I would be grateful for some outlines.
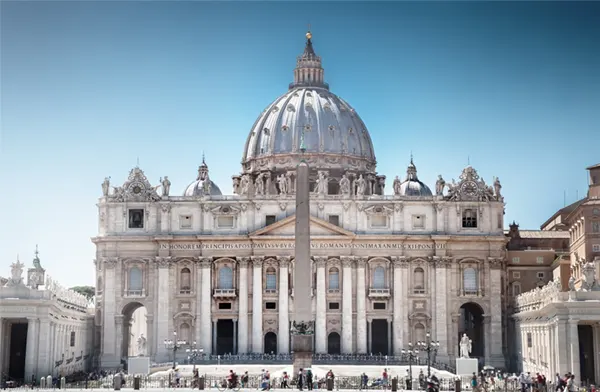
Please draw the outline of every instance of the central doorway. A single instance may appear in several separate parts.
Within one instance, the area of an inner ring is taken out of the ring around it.
[[[217,322],[216,353],[217,355],[232,354],[234,353],[234,324],[232,319],[219,319]]]
[[[483,358],[485,354],[484,349],[485,345],[484,340],[483,310],[480,305],[472,302],[464,303],[460,308],[460,319],[458,341],[459,343],[464,332],[472,341],[472,350],[470,354],[470,358]]]
[[[267,332],[264,337],[264,353],[267,354],[277,354],[277,335],[273,332]]]
[[[8,377],[13,380],[25,380],[25,370],[26,350],[28,326],[28,323],[13,323],[10,328],[10,341],[9,366]]]
[[[332,354],[333,355],[337,354],[341,354],[341,340],[340,335],[336,332],[331,332],[328,336],[328,354]]]
[[[374,354],[388,355],[388,321],[385,319],[373,319],[371,325],[371,353]]]

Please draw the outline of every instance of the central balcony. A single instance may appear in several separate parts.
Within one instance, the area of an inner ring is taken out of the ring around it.
[[[234,298],[237,296],[236,291],[235,289],[214,289],[213,293],[213,297],[216,298]]]
[[[390,289],[388,288],[370,288],[369,291],[369,298],[386,298],[390,297]]]

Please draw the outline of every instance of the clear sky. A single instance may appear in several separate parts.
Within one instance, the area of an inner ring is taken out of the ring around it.
[[[370,131],[378,161],[378,171],[388,176],[388,191],[394,175],[404,176],[412,150],[420,179],[433,187],[438,173],[448,181],[457,177],[468,160],[489,184],[496,175],[501,179],[506,202],[506,222],[515,220],[524,228],[536,228],[565,203],[585,194],[587,186],[586,166],[600,162],[600,2],[520,2],[363,2],[207,2],[77,1],[0,2],[1,61],[1,114],[0,165],[1,177],[0,274],[6,276],[17,255],[29,265],[37,242],[43,267],[66,285],[93,284],[94,247],[89,238],[97,234],[97,201],[104,176],[111,176],[115,185],[123,182],[136,161],[156,185],[160,176],[168,175],[172,182],[172,193],[180,193],[196,176],[203,150],[213,179],[225,193],[231,194],[231,175],[238,173],[243,146],[253,121],[270,102],[286,91],[297,57],[302,51],[308,22],[312,25],[314,48],[322,58],[330,88],[356,108]]]

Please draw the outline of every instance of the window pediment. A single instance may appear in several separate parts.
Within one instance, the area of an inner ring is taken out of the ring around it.
[[[222,205],[224,206],[220,206],[210,209],[210,211],[213,215],[220,216],[237,216],[241,212],[241,208],[236,207],[228,205]]]
[[[390,216],[392,215],[394,211],[393,206],[392,206],[377,204],[378,205],[374,205],[364,208],[364,212],[368,215],[379,215]]]

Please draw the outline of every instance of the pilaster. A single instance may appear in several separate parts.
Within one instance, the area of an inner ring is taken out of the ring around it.
[[[314,258],[317,268],[316,312],[316,318],[315,337],[316,343],[315,352],[326,354],[327,352],[327,340],[326,317],[326,276],[325,269],[327,258],[318,256]]]
[[[208,355],[212,354],[213,340],[213,331],[211,323],[211,314],[212,294],[211,290],[212,258],[202,258],[200,261],[200,267],[202,271],[202,284],[201,288],[202,292],[201,320],[202,330],[202,348],[204,349],[204,353]]]
[[[278,349],[279,353],[289,353],[290,349],[289,344],[290,340],[289,321],[289,298],[288,275],[290,260],[291,258],[287,256],[278,257],[279,267],[279,307],[278,318],[279,316],[278,325]]]
[[[101,262],[103,263],[104,275],[103,305],[102,309],[103,313],[102,334],[102,353],[101,366],[105,368],[113,368],[118,367],[120,363],[118,355],[116,351],[116,332],[114,326],[114,321],[116,306],[116,298],[115,293],[118,288],[115,268],[119,262],[119,258],[102,258]],[[57,325],[57,348],[56,352],[57,356],[56,360],[60,360],[65,348],[62,345],[61,325]]]
[[[367,354],[367,330],[366,307],[366,281],[365,269],[367,258],[363,257],[356,258],[357,271],[356,278],[357,283],[356,298],[356,316],[357,324],[356,328],[357,338],[357,352],[360,354]]]
[[[264,257],[252,257],[253,271],[253,280],[252,295],[253,299],[252,314],[252,351],[258,354],[263,353],[263,321],[262,310],[263,302],[262,269]]]
[[[576,384],[579,384],[581,374],[579,348],[579,341],[578,326],[579,320],[573,319],[568,320],[568,345],[570,361],[570,370],[575,376]]]
[[[156,266],[158,269],[158,286],[156,290],[157,296],[156,333],[155,339],[157,351],[157,361],[167,360],[169,354],[164,344],[159,344],[162,340],[170,338],[169,330],[170,312],[170,298],[172,295],[171,288],[169,283],[170,277],[170,273],[171,257],[156,257]],[[121,352],[117,350],[120,359]]]
[[[53,366],[50,365],[51,359],[50,354],[51,356],[50,350],[51,340],[50,321],[48,318],[40,319],[39,342],[39,349],[37,369],[38,369],[37,374],[38,378],[47,375],[52,370]],[[0,352],[2,351],[0,347]],[[0,334],[1,337],[1,331]]]
[[[343,299],[342,306],[343,304],[342,313],[342,348],[341,346],[342,353],[349,354],[353,354],[353,322],[352,285],[352,270],[354,262],[354,257],[341,257],[342,267],[342,280]]]
[[[447,295],[448,291],[447,286],[447,272],[451,264],[452,259],[448,258],[434,258],[435,274],[435,312],[436,316],[435,320],[436,324],[436,338],[440,343],[438,356],[439,354],[441,361],[447,361],[448,357],[448,330]]]
[[[393,328],[394,350],[393,355],[398,356],[402,354],[402,350],[404,346],[404,341],[403,336],[405,332],[403,322],[404,318],[407,318],[407,314],[404,302],[404,298],[407,294],[407,288],[404,286],[402,278],[402,271],[408,269],[408,263],[405,257],[392,257],[394,279],[393,282]]]
[[[239,293],[238,308],[239,312],[238,317],[238,354],[248,354],[248,311],[249,313],[248,304],[248,266],[250,259],[249,257],[239,257],[237,259],[239,271]]]
[[[32,375],[36,375],[37,359],[36,353],[38,348],[38,318],[28,318],[27,338],[26,345],[25,370],[25,380],[31,380]]]

